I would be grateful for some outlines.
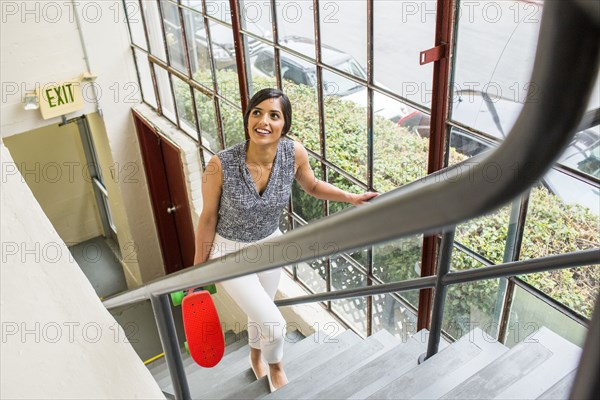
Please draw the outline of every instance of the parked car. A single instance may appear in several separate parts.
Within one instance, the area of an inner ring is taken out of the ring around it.
[[[354,103],[366,108],[367,104],[367,90],[364,86],[331,71],[323,69],[323,77],[324,95],[336,96]],[[288,80],[300,84],[316,88],[317,83],[314,64],[299,58],[291,56],[284,52],[280,52],[281,75],[283,80]],[[363,67],[351,55],[326,45],[322,45],[322,57],[328,65],[362,79],[367,80],[367,74]],[[374,113],[395,122],[408,113],[408,108],[403,104],[385,95],[375,92],[373,97]],[[267,46],[262,46],[257,48],[252,52],[250,62],[251,68],[254,75],[270,77],[275,77],[273,49]],[[314,50],[314,41],[302,37],[292,36],[282,39],[280,43],[302,54],[311,54]],[[377,82],[377,86],[383,86]]]

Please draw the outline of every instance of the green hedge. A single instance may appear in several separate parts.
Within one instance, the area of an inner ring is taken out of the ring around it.
[[[539,257],[582,249],[600,247],[599,218],[583,207],[565,203],[542,187],[534,187],[531,192],[527,222],[521,254],[521,259]],[[374,186],[380,192],[385,192],[426,176],[427,166],[428,139],[398,127],[391,122],[377,116],[374,121]],[[364,108],[336,97],[326,97],[325,103],[327,158],[350,174],[360,178],[366,177],[367,159],[366,122]],[[597,265],[583,268],[526,275],[523,279],[586,317],[591,317],[600,278]],[[456,239],[466,246],[496,263],[502,262],[507,234],[507,225],[510,209],[505,207],[489,215],[465,222],[457,227]],[[480,319],[491,318],[496,299],[497,281],[486,281],[450,287],[447,305],[446,328],[457,329],[476,315]],[[415,266],[421,259],[421,235],[375,247],[375,275],[387,282],[416,277]],[[314,88],[285,82],[285,89],[293,104],[294,120],[290,136],[317,152],[320,146],[318,113],[316,107],[316,93]],[[308,221],[323,217],[323,202],[304,194],[296,184],[293,191],[295,212]],[[225,136],[239,141],[243,137],[239,110],[221,108]],[[454,250],[452,268],[462,270],[482,267],[478,262],[460,251]],[[357,193],[362,191],[342,176],[329,172],[329,182],[345,190]],[[188,87],[176,87],[177,93],[185,105],[185,112],[192,112]],[[199,115],[202,120],[213,117],[209,101],[199,105]],[[451,164],[463,160],[465,156],[451,149],[450,158]],[[221,71],[217,78],[224,81],[233,79],[233,72]],[[349,205],[331,202],[330,213],[335,213]],[[417,304],[417,291],[404,296],[413,304]],[[254,85],[264,87],[271,83],[256,78]],[[313,162],[316,175],[321,176],[320,167]],[[199,81],[206,81],[206,77],[198,76]],[[232,100],[239,103],[239,98]]]

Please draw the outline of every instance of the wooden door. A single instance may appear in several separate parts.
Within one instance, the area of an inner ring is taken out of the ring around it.
[[[133,110],[134,121],[139,141],[145,172],[147,179],[155,222],[157,229],[166,275],[178,271],[193,264],[194,253],[195,249],[193,227],[187,193],[185,177],[179,148],[174,145],[164,138],[138,114]]]

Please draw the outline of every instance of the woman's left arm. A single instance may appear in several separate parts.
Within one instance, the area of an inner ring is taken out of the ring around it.
[[[346,202],[355,205],[367,204],[367,201],[379,195],[373,192],[366,192],[362,194],[353,194],[342,190],[326,182],[320,180],[316,178],[310,165],[307,152],[303,145],[298,142],[294,142],[295,148],[295,161],[296,167],[295,178],[305,192],[312,196],[322,200],[329,200],[341,202]]]

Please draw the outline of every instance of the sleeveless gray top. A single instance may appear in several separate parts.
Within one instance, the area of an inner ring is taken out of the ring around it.
[[[279,221],[283,208],[287,207],[294,178],[294,141],[283,136],[279,141],[275,158],[267,184],[262,195],[257,192],[256,187],[246,163],[246,142],[235,145],[218,153],[223,173],[223,184],[216,229],[217,233],[226,239],[243,242],[253,242],[265,238],[274,232],[279,227]]]

